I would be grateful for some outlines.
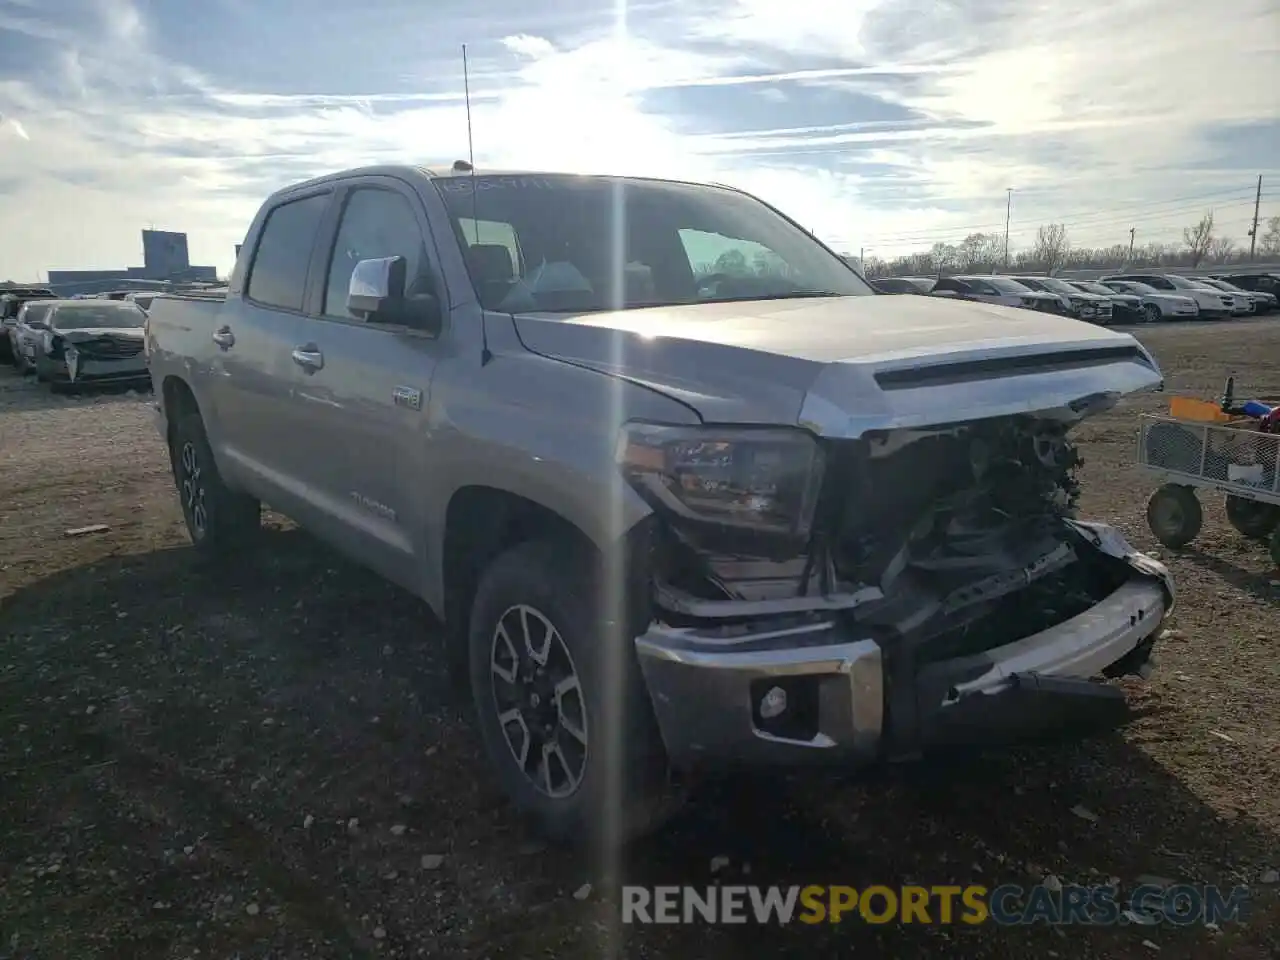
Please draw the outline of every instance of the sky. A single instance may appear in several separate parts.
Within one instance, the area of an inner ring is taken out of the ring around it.
[[[1280,214],[1280,1],[1113,0],[1067,4],[1045,0],[583,0],[363,0],[203,0],[0,0],[0,279],[39,280],[48,269],[108,269],[141,264],[141,228],[186,230],[193,264],[215,264],[224,275],[260,201],[274,189],[317,174],[370,163],[447,164],[468,154],[461,46],[467,44],[476,166],[666,176],[733,184],[775,204],[843,252],[889,257],[983,231],[1003,233],[1008,210],[1012,247],[1029,246],[1040,223],[1063,222],[1075,246],[1137,242],[1179,241],[1182,229],[1212,208],[1221,232],[1246,245],[1258,175],[1263,175],[1262,217]]]

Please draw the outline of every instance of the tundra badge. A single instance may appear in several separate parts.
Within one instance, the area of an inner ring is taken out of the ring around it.
[[[395,405],[417,410],[421,408],[422,393],[419,389],[403,386],[396,386],[393,391],[393,400]]]

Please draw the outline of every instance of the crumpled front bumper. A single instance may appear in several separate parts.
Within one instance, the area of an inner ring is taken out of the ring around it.
[[[1154,640],[1174,601],[1173,582],[1165,565],[1133,549],[1119,532],[1105,524],[1074,522],[1077,532],[1098,550],[1128,563],[1134,574],[1118,590],[1081,615],[1019,641],[973,655],[923,664],[901,663],[896,652],[834,619],[786,629],[766,629],[727,637],[711,629],[671,628],[655,624],[635,641],[640,663],[669,757],[681,768],[733,765],[859,765],[939,747],[1000,745],[1047,735],[1111,728],[1124,722],[1129,712],[1122,690],[1097,681],[1102,674],[1147,673]],[[791,726],[763,716],[761,701],[775,687],[800,719]]]

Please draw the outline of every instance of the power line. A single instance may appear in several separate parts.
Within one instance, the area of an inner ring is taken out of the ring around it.
[[[1097,212],[1088,217],[1065,219],[1057,215],[1038,220],[1012,221],[1011,235],[1024,234],[1047,223],[1059,223],[1068,228],[1087,229],[1090,233],[1113,225],[1134,224],[1162,225],[1158,222],[1195,215],[1212,210],[1215,214],[1243,206],[1253,206],[1254,197],[1237,196],[1230,202],[1209,205],[1199,204],[1145,213],[1131,214],[1108,212]],[[1005,223],[990,223],[953,228],[944,227],[898,234],[862,234],[866,242],[882,245],[886,243],[933,242],[957,242],[974,233],[984,233],[1004,229]]]

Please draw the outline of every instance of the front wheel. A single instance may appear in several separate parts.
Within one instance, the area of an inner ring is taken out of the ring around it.
[[[179,416],[170,437],[171,465],[189,535],[196,550],[207,557],[227,557],[239,547],[245,547],[261,527],[261,507],[257,500],[228,487],[219,474],[200,416],[194,412]]]
[[[622,842],[656,828],[675,806],[666,790],[667,765],[656,723],[627,629],[611,630],[599,612],[599,578],[585,550],[567,542],[539,541],[517,545],[498,557],[484,573],[473,601],[468,633],[469,671],[478,727],[488,757],[508,797],[549,838],[600,846]]]
[[[1280,523],[1280,506],[1260,502],[1233,495],[1227,495],[1225,500],[1226,516],[1233,528],[1246,537],[1259,540],[1266,540]]]
[[[1158,322],[1162,319],[1162,313],[1159,307],[1154,304],[1146,304],[1143,308],[1145,322],[1151,323]]]
[[[1203,523],[1203,510],[1192,488],[1177,484],[1166,484],[1153,493],[1147,506],[1147,520],[1152,533],[1164,546],[1174,549],[1179,549],[1192,542],[1201,530]]]

